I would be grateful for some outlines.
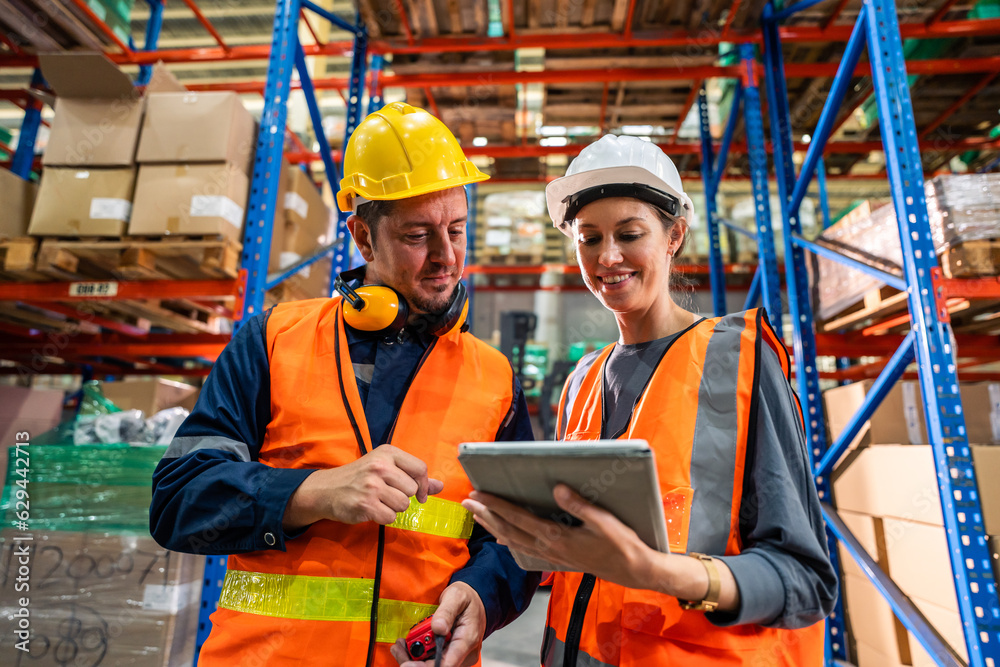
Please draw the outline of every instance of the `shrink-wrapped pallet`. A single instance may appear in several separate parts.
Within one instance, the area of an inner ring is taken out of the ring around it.
[[[996,239],[1000,239],[1000,174],[941,175],[925,183],[925,194],[932,239],[936,252],[945,267],[945,273],[961,277],[995,273],[996,269],[994,246],[1000,250]],[[885,271],[901,274],[903,257],[894,207],[891,203],[874,210],[868,215],[849,215],[820,235],[821,242],[853,258]],[[818,319],[828,320],[884,285],[881,281],[833,260],[818,257],[814,265],[818,278],[814,283]]]

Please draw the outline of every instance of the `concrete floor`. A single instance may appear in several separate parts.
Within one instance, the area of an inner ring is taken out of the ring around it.
[[[482,659],[482,667],[538,667],[540,660],[539,656],[550,590],[546,589],[536,593],[528,609],[514,622],[486,639],[483,646]]]

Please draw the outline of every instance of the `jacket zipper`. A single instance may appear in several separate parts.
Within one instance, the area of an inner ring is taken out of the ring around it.
[[[578,589],[567,628],[563,667],[576,667],[579,650],[579,645],[586,613],[596,580],[596,575],[584,574]]]
[[[377,636],[378,614],[378,606],[383,563],[385,540],[385,526],[380,524],[377,554],[376,567],[373,591],[373,598],[370,617],[370,630],[369,649],[365,667],[373,667]],[[434,339],[422,356],[416,368],[404,387],[404,400],[413,381],[429,356],[437,341]],[[387,439],[387,444],[391,444],[399,416],[397,411]],[[380,445],[373,443],[373,449]]]

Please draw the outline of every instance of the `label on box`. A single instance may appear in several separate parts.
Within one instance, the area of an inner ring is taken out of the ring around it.
[[[166,612],[172,614],[176,613],[191,603],[192,597],[192,588],[196,582],[188,582],[183,584],[169,585],[147,584],[144,589],[143,604],[143,610]]]
[[[924,444],[924,440],[917,405],[917,395],[915,382],[904,382],[902,385],[902,391],[904,406],[904,416],[910,444]]]
[[[74,297],[83,297],[87,296],[94,297],[115,297],[118,293],[118,283],[114,281],[104,281],[102,282],[78,282],[70,283],[69,288],[69,296]]]
[[[501,230],[487,229],[484,242],[486,246],[493,247],[498,247],[510,244],[511,240],[511,232],[508,230]]]
[[[245,209],[229,198],[221,195],[215,196],[196,195],[191,198],[190,217],[221,217],[238,229],[242,227]]]
[[[106,220],[129,221],[132,204],[128,200],[113,198],[92,198],[90,206],[89,217],[94,220]]]
[[[302,256],[294,252],[282,252],[279,256],[279,263],[283,271],[284,270],[302,260]],[[307,279],[310,274],[311,265],[308,265],[295,274]]]
[[[302,196],[297,193],[290,192],[285,195],[284,208],[287,210],[291,210],[298,214],[301,218],[306,218],[308,214],[309,205]]]
[[[988,386],[988,392],[990,404],[990,420],[993,442],[1000,445],[1000,383],[990,383]]]

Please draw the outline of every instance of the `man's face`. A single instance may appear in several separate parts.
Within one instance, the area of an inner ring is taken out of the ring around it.
[[[446,190],[394,202],[391,214],[377,223],[376,240],[373,246],[365,224],[355,217],[351,230],[368,265],[366,281],[388,285],[404,296],[415,314],[427,313],[438,314],[446,309],[463,274],[466,249],[467,202],[464,188],[457,187]]]

